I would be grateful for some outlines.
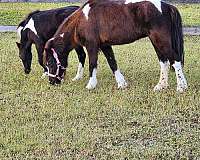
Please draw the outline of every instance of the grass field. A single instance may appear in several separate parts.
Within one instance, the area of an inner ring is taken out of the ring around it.
[[[180,94],[176,93],[176,87],[175,76],[173,72],[170,73],[170,88],[164,92],[155,93],[152,91],[159,78],[159,65],[157,61],[156,55],[148,39],[143,39],[132,44],[114,47],[116,58],[121,69],[124,74],[129,86],[126,90],[117,90],[116,82],[111,72],[103,55],[100,54],[98,73],[98,87],[92,91],[88,91],[85,87],[88,81],[88,60],[86,63],[85,75],[82,81],[72,82],[72,78],[75,76],[77,64],[76,54],[73,51],[70,56],[69,65],[65,82],[59,86],[50,86],[47,79],[41,79],[42,70],[37,61],[35,49],[34,52],[32,71],[28,76],[23,73],[22,65],[18,57],[18,53],[15,43],[16,39],[16,34],[12,33],[0,33],[1,38],[0,43],[1,48],[0,61],[1,65],[0,74],[0,159],[82,159],[164,159],[200,159],[200,87],[200,44],[200,37],[185,37],[185,49],[186,53],[185,62],[185,73],[189,84],[189,88],[186,93]]]
[[[21,20],[30,12],[38,9],[41,10],[49,9],[67,6],[68,5],[81,5],[78,3],[0,3],[0,25],[18,25]],[[178,8],[183,18],[183,22],[184,26],[200,26],[200,4],[175,4]]]

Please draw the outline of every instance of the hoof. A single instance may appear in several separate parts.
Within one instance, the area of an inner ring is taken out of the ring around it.
[[[97,82],[97,80],[95,79],[90,79],[86,87],[87,89],[91,90],[95,88],[96,88]]]
[[[184,93],[187,89],[188,88],[187,85],[182,85],[184,86],[177,86],[177,92],[182,93]]]
[[[128,86],[125,80],[118,83],[118,89],[124,89]]]
[[[155,92],[163,90],[168,88],[170,86],[168,84],[164,85],[160,84],[158,84],[154,87],[153,91]]]
[[[73,81],[77,81],[82,79],[84,77],[79,76],[75,76],[72,80]]]

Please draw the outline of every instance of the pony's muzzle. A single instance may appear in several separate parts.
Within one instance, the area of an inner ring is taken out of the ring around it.
[[[31,71],[31,69],[24,69],[25,74],[29,74]]]
[[[61,80],[57,79],[59,78],[49,77],[49,83],[52,85],[56,85],[61,84]]]

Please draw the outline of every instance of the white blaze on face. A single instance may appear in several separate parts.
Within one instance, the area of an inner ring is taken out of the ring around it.
[[[27,29],[28,27],[33,33],[34,31],[35,35],[39,36],[37,34],[37,32],[35,28],[33,19],[31,18],[26,25],[23,30]]]
[[[121,73],[119,69],[118,70],[114,72],[115,77],[116,81],[118,84],[118,88],[122,88],[122,89],[127,87],[127,84],[125,80],[123,75]]]
[[[21,32],[23,29],[22,25],[21,27],[20,25],[17,29],[17,32],[20,39],[21,37]]]
[[[147,1],[152,2],[150,3],[154,4],[155,7],[162,13],[161,5],[161,1],[159,0],[126,0],[125,3],[125,4],[132,3],[142,2]]]
[[[83,75],[84,69],[81,63],[79,63],[77,72],[76,76],[72,79],[74,81],[82,79]]]
[[[166,89],[168,86],[168,78],[169,64],[170,66],[169,61],[164,62],[160,61],[160,65],[161,69],[160,74],[160,79],[158,83],[154,88],[154,91],[159,91],[163,89]]]
[[[63,33],[59,35],[61,36],[60,37],[64,38],[62,37],[64,37],[64,33]]]
[[[51,41],[55,39],[54,37],[50,39],[47,41]]]
[[[186,88],[187,90],[187,82],[183,73],[182,68],[181,62],[179,62],[175,61],[175,62],[172,66],[174,67],[176,75],[177,81],[177,91],[179,92],[183,92]]]
[[[89,19],[89,12],[91,7],[90,7],[88,3],[86,6],[84,6],[83,10],[82,10],[87,20]]]
[[[86,87],[88,89],[94,89],[96,87],[97,83],[97,77],[96,79],[97,70],[98,69],[94,68],[92,73],[92,77],[90,77],[89,81]]]

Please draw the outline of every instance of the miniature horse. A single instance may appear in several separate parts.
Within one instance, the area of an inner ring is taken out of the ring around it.
[[[74,12],[80,7],[77,6],[70,6],[62,8],[49,10],[41,11],[35,11],[29,14],[26,19],[21,22],[18,26],[17,30],[20,37],[20,43],[16,42],[19,49],[19,54],[24,66],[24,70],[26,74],[29,74],[31,70],[31,65],[32,57],[31,48],[32,44],[35,44],[38,54],[38,59],[39,63],[44,69],[44,76],[46,72],[47,74],[47,70],[46,68],[43,64],[43,55],[45,43],[54,35],[59,26],[63,21],[63,20]],[[76,80],[82,78],[83,74],[83,69],[86,55],[82,47],[77,45],[75,49],[78,55],[79,61],[79,66],[78,71],[76,77],[72,80]]]
[[[156,51],[160,64],[161,69],[160,76],[160,80],[153,90],[155,91],[164,89],[168,87],[168,74],[170,63],[175,70],[177,81],[177,92],[183,92],[187,87],[187,82],[183,73],[181,63],[183,63],[184,56],[183,51],[183,45],[182,22],[181,17],[177,9],[173,6],[158,0],[157,1],[153,0],[146,1],[140,0],[120,0],[116,1],[108,0],[89,0],[79,9],[64,21],[57,31],[53,38],[46,43],[45,48],[44,56],[46,64],[49,70],[49,79],[53,84],[56,83],[57,79],[64,71],[67,65],[67,56],[70,51],[78,45],[85,46],[87,50],[89,59],[89,74],[90,78],[86,88],[91,89],[95,88],[97,84],[97,80],[96,76],[97,70],[98,50],[102,50],[104,53],[115,77],[118,84],[118,88],[125,88],[127,84],[117,65],[111,45],[121,45],[130,43],[145,37],[149,37]]]

